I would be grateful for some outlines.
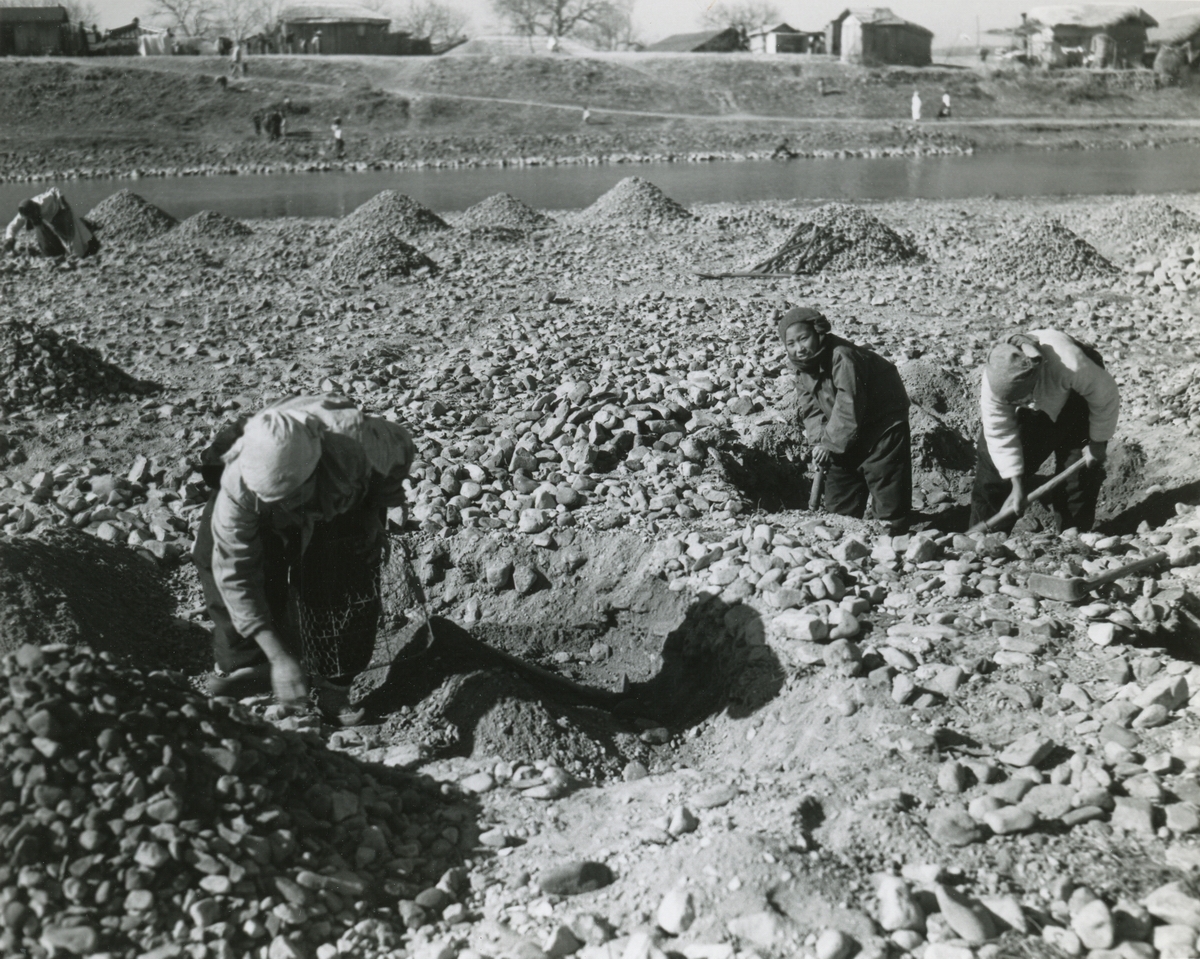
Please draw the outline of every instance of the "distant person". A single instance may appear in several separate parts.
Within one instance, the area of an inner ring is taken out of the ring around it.
[[[285,116],[289,116],[293,113],[292,102],[289,97],[284,97],[282,104],[282,111]]]
[[[315,33],[312,39],[311,49],[313,55],[319,55],[321,51],[321,42],[322,32],[319,28]]]
[[[51,189],[20,204],[16,216],[6,227],[2,250],[7,253],[14,252],[17,235],[22,229],[33,232],[41,255],[52,257],[68,255],[82,258],[96,253],[101,246],[89,227],[75,212],[57,188]]]
[[[548,36],[547,47],[548,52],[552,54],[558,52],[559,48],[559,38],[554,35]]]
[[[252,121],[254,126],[255,136],[257,137],[261,135],[263,126],[263,113],[260,111],[256,111],[252,116]]]
[[[817,78],[817,87],[818,95],[822,97],[826,96],[826,91],[824,78]]]
[[[302,36],[299,41],[299,51],[302,55],[306,55],[308,52],[308,39]]]
[[[340,159],[344,156],[345,148],[344,136],[340,117],[336,117],[333,122],[331,129],[335,145],[336,156]]]
[[[282,136],[283,130],[283,117],[277,109],[272,109],[265,117],[265,127],[268,139],[272,141],[278,140]]]
[[[591,115],[589,106],[585,105],[583,109],[581,119],[582,125],[587,125],[590,123],[590,119]]]
[[[943,92],[941,99],[941,104],[937,116],[940,119],[951,118],[951,98],[948,92]]]
[[[246,75],[246,67],[244,59],[244,48],[241,39],[234,41],[230,53],[230,75],[234,77]]]
[[[911,117],[914,122],[921,120],[922,105],[922,101],[918,90],[914,90],[911,101]]]

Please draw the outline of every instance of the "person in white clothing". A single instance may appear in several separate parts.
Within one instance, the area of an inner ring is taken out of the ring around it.
[[[335,145],[336,155],[339,159],[344,156],[345,148],[344,135],[341,118],[337,116],[333,122],[331,129]]]
[[[1056,474],[1082,457],[1088,466],[1057,489],[1050,503],[1058,529],[1089,530],[1094,523],[1097,499],[1103,481],[1108,442],[1114,434],[1120,409],[1119,389],[1097,350],[1057,330],[1043,329],[1010,336],[990,351],[981,384],[981,424],[972,497],[971,525],[985,521],[1007,506],[1014,506],[1019,514],[1026,509],[1030,478],[1049,455],[1054,454]]]
[[[34,231],[39,250],[44,255],[85,257],[98,251],[100,244],[84,221],[76,215],[65,198],[57,188],[53,188],[20,204],[17,215],[6,227],[3,244],[3,252],[10,253],[14,250],[18,233],[22,230]]]
[[[921,120],[922,105],[922,101],[918,90],[914,90],[911,101],[911,117],[914,122]]]

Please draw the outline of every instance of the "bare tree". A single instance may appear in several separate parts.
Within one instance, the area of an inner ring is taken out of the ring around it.
[[[744,37],[778,23],[782,19],[778,9],[766,0],[721,0],[706,9],[700,18],[703,25],[717,29],[735,27]]]
[[[602,13],[592,22],[580,28],[576,32],[581,39],[598,50],[613,50],[628,49],[638,41],[632,18],[632,0],[613,0],[608,11]]]
[[[0,7],[41,7],[60,6],[64,7],[68,15],[69,20],[74,23],[95,23],[99,18],[97,7],[91,0],[0,0]]]
[[[214,26],[218,11],[216,0],[149,0],[147,9],[150,18],[165,23],[183,37],[202,37],[208,35]]]
[[[234,39],[243,39],[260,32],[270,32],[278,18],[281,4],[276,0],[216,0],[213,18],[214,24],[222,34]]]
[[[462,37],[471,17],[459,9],[440,0],[408,0],[407,4],[393,15],[398,28],[416,37],[430,39],[433,44],[445,43]]]
[[[578,35],[584,30],[612,16],[614,7],[619,6],[619,0],[492,0],[493,9],[500,18],[508,23],[515,32],[525,35],[542,35],[558,37]]]

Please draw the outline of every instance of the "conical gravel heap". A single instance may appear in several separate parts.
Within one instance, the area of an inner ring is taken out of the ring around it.
[[[16,410],[33,406],[45,410],[55,410],[83,405],[97,400],[114,398],[121,394],[139,394],[153,389],[152,385],[138,380],[103,359],[98,351],[62,337],[52,329],[28,321],[10,320],[0,323],[0,410]]]
[[[752,272],[809,274],[875,268],[884,265],[923,259],[922,255],[911,238],[901,235],[861,208],[845,203],[830,203],[813,210],[806,220],[800,223],[784,243],[769,257],[751,267]]]
[[[26,645],[0,660],[5,698],[0,745],[6,775],[0,781],[0,830],[6,851],[0,869],[6,894],[0,952],[4,955],[180,956],[179,941],[221,943],[206,956],[310,956],[343,938],[357,955],[381,955],[400,944],[405,922],[421,924],[420,909],[401,920],[394,907],[441,877],[449,900],[467,877],[463,870],[445,871],[460,858],[435,815],[444,801],[434,784],[383,766],[366,767],[303,734],[282,731],[256,719],[231,700],[206,700],[173,675],[123,669],[85,647]]]
[[[400,236],[406,236],[450,229],[449,225],[434,212],[406,195],[390,190],[384,190],[358,207],[339,222],[334,232],[334,240],[342,240],[354,235],[365,233],[374,236],[387,232],[393,232]]]
[[[658,226],[692,219],[692,214],[684,207],[666,195],[659,187],[639,177],[631,176],[623,179],[582,212],[581,217],[585,222],[639,227]]]
[[[540,229],[553,226],[555,222],[552,218],[535,210],[520,200],[506,193],[498,193],[467,209],[459,219],[457,225],[462,228],[502,228],[525,231]]]
[[[234,239],[254,234],[253,229],[244,223],[215,211],[203,210],[182,221],[171,235],[172,242]]]
[[[1118,272],[1117,268],[1091,245],[1055,218],[1040,217],[1030,219],[1011,234],[994,242],[972,263],[972,271],[984,279],[1000,279],[1077,281],[1084,278],[1109,275]]]
[[[123,189],[101,201],[86,215],[86,219],[97,226],[102,241],[142,242],[156,238],[169,231],[177,225],[177,219],[143,198],[129,189]]]
[[[376,235],[364,234],[351,235],[338,244],[324,264],[324,270],[331,279],[340,283],[355,283],[366,279],[383,280],[399,277],[406,277],[419,270],[435,271],[437,266],[434,261],[392,232],[384,231]]]

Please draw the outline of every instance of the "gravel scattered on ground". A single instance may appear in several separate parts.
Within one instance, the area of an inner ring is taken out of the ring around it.
[[[911,238],[901,235],[861,208],[844,203],[830,203],[816,209],[801,222],[778,250],[751,268],[754,272],[810,274],[825,271],[875,269],[886,265],[922,259],[922,255]]]
[[[973,268],[990,277],[1008,282],[1015,280],[1073,281],[1117,273],[1118,269],[1090,244],[1067,227],[1060,219],[1042,216],[1032,218],[1010,234],[993,243],[974,263]]]
[[[655,184],[636,176],[629,176],[620,181],[579,215],[580,221],[586,223],[619,225],[629,227],[653,227],[693,220],[693,216],[685,207],[669,197]]]
[[[457,219],[455,225],[465,229],[497,227],[523,231],[528,231],[547,228],[553,226],[555,222],[552,218],[530,207],[522,201],[506,193],[498,193],[467,209]]]
[[[1077,217],[1077,232],[1103,252],[1113,251],[1114,258],[1120,257],[1118,250],[1121,246],[1132,247],[1134,258],[1144,252],[1160,252],[1173,243],[1200,237],[1200,219],[1157,196],[1116,199],[1108,208],[1091,212],[1089,215]]]
[[[87,214],[86,219],[98,226],[98,235],[102,243],[109,241],[136,243],[152,240],[168,232],[178,224],[177,219],[128,189],[123,189],[101,201]]]
[[[392,190],[384,190],[358,207],[352,212],[339,221],[334,231],[334,239],[341,240],[360,234],[377,235],[386,231],[402,237],[451,229],[449,225],[438,215],[410,197]]]

